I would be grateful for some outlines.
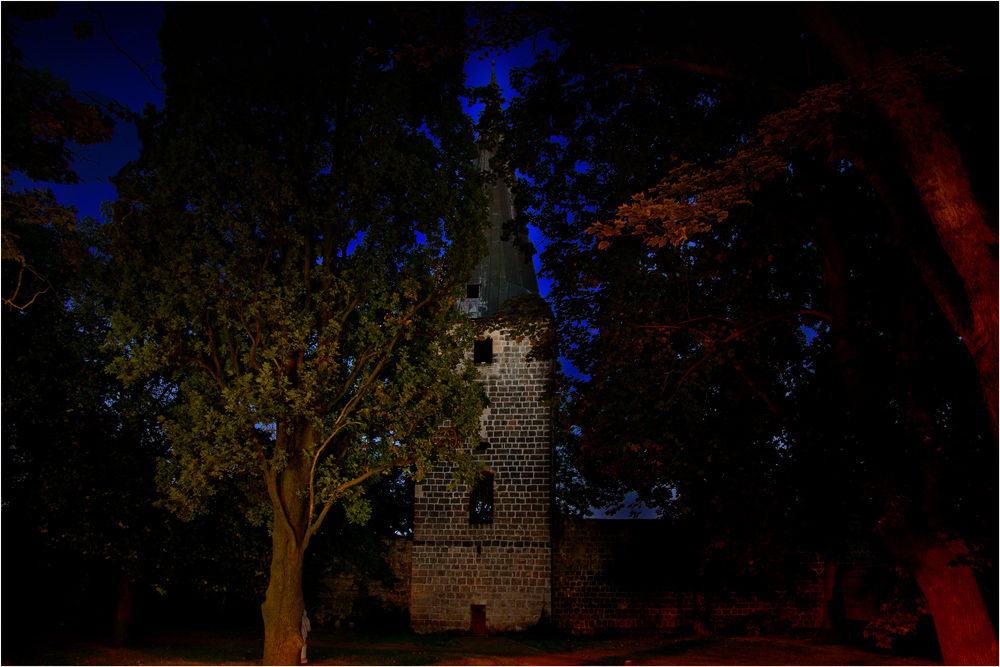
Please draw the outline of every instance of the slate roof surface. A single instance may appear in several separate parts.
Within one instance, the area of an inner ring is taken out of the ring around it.
[[[512,237],[505,241],[501,238],[504,223],[515,217],[512,197],[508,185],[498,177],[491,187],[492,202],[490,210],[491,227],[487,233],[488,254],[471,274],[467,284],[480,286],[479,304],[469,303],[465,311],[474,317],[485,318],[494,316],[508,299],[516,296],[539,293],[538,282],[533,260],[516,247]],[[481,150],[476,164],[481,171],[487,170],[491,155],[489,151]]]

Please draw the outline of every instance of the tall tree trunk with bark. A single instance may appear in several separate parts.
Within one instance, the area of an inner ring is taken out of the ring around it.
[[[991,416],[994,436],[998,435],[998,271],[997,234],[988,221],[988,213],[977,198],[957,147],[947,131],[943,114],[928,103],[919,89],[912,85],[905,92],[900,103],[894,103],[883,110],[893,132],[898,156],[915,187],[933,225],[940,243],[963,281],[969,317],[950,321],[972,356],[979,374],[985,402]],[[937,301],[945,298],[944,294],[932,294]]]
[[[823,574],[824,603],[822,627],[826,630],[832,629],[843,618],[836,618],[838,615],[834,612],[833,608],[835,597],[835,585],[837,574],[837,568],[836,561],[827,558]]]
[[[291,665],[300,664],[300,652],[302,644],[300,625],[304,602],[302,588],[302,576],[304,561],[304,551],[287,528],[275,526],[273,537],[273,549],[269,583],[262,609],[265,631],[263,665]]]
[[[934,249],[914,247],[912,240],[907,247],[933,297],[969,350],[977,369],[985,403],[991,417],[994,437],[998,435],[998,341],[998,259],[996,213],[977,197],[960,151],[949,130],[943,111],[930,101],[908,73],[900,72],[897,84],[889,94],[871,96],[871,101],[882,124],[886,129],[894,159],[905,173],[936,234],[935,242],[946,255],[962,284],[962,290],[942,289],[944,283],[925,259]],[[883,44],[871,43],[862,36],[862,28],[841,13],[822,5],[809,5],[806,11],[807,20],[823,47],[848,76],[883,67],[891,71],[896,55]],[[885,184],[874,184],[885,200]]]
[[[934,529],[941,517],[938,466],[929,456],[929,449],[934,442],[934,423],[921,397],[920,365],[919,305],[916,292],[917,282],[907,279],[908,269],[901,260],[897,271],[898,285],[888,285],[897,296],[898,354],[897,367],[904,389],[901,417],[909,450],[916,453],[919,461],[900,461],[880,485],[883,515],[878,528],[884,542],[902,566],[910,572],[927,600],[935,625],[942,654],[947,664],[997,664],[997,639],[973,570],[959,561],[967,551],[961,540],[945,541]],[[860,341],[852,317],[856,311],[848,288],[850,264],[842,229],[822,215],[816,217],[817,237],[823,246],[824,296],[831,319],[830,328],[835,335],[834,350],[844,387],[847,407],[868,424],[867,435],[874,442],[885,442],[899,435],[870,412],[872,405],[865,399],[866,367],[860,363]],[[898,482],[899,476],[906,476],[907,484]]]
[[[300,626],[304,603],[302,580],[305,553],[308,542],[307,533],[311,516],[308,499],[311,461],[306,452],[313,436],[312,429],[302,423],[294,435],[286,435],[280,426],[278,440],[286,439],[294,443],[285,466],[281,471],[265,470],[265,478],[273,509],[272,557],[269,582],[262,611],[265,628],[263,665],[299,665],[302,642]]]
[[[902,525],[880,529],[884,542],[903,567],[914,577],[928,604],[945,664],[980,665],[998,665],[998,642],[973,569],[959,560],[968,551],[960,541],[949,541],[931,530],[909,525],[908,521]]]
[[[116,646],[123,646],[130,638],[134,604],[135,582],[125,569],[122,569],[119,574],[118,594],[115,614],[112,629],[112,643]]]

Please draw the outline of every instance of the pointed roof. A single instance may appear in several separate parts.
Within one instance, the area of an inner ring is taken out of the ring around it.
[[[492,199],[490,210],[491,226],[487,233],[488,254],[471,274],[468,285],[479,285],[479,299],[478,308],[472,308],[473,303],[466,309],[473,317],[486,318],[493,317],[509,298],[529,294],[539,294],[538,282],[533,260],[515,245],[513,239],[502,240],[503,224],[515,217],[512,194],[505,180],[498,176],[490,188]],[[481,146],[476,167],[481,171],[489,171],[493,153]],[[498,89],[494,61],[490,86]],[[489,103],[498,106],[498,102]]]

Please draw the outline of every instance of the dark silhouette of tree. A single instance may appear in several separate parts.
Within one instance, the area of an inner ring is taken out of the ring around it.
[[[263,591],[262,578],[253,575],[263,569],[264,555],[257,545],[264,529],[249,521],[245,494],[232,487],[223,489],[210,517],[187,525],[155,504],[159,497],[155,483],[157,459],[166,453],[166,439],[157,417],[167,412],[177,387],[162,375],[128,388],[104,370],[112,356],[101,348],[109,327],[82,307],[80,271],[88,262],[80,233],[44,226],[11,214],[4,223],[53,286],[28,309],[9,312],[3,317],[3,473],[5,536],[21,547],[10,558],[4,601],[15,601],[30,619],[47,613],[45,606],[57,606],[63,594],[33,576],[45,561],[68,559],[78,571],[74,586],[82,583],[84,569],[106,567],[117,572],[118,593],[114,619],[104,619],[117,645],[128,640],[137,585],[168,591],[182,588],[204,598],[216,590],[251,599]],[[19,278],[17,267],[4,263],[4,288]],[[29,638],[40,628],[27,627]]]
[[[724,12],[692,8],[635,6],[614,14],[582,7],[565,8],[552,33],[557,50],[511,77],[520,95],[510,104],[508,140],[498,153],[529,179],[518,183],[523,223],[536,224],[547,238],[541,272],[550,276],[561,351],[587,378],[567,379],[569,423],[578,430],[566,441],[588,483],[639,491],[639,500],[677,516],[694,515],[708,527],[703,559],[724,558],[739,572],[765,569],[784,551],[808,544],[834,559],[859,525],[876,533],[925,594],[946,662],[995,663],[997,641],[974,572],[995,544],[995,480],[984,474],[995,464],[995,344],[984,331],[996,313],[995,243],[989,239],[991,201],[979,190],[975,206],[985,216],[966,220],[977,230],[964,235],[979,254],[948,258],[946,233],[935,231],[934,207],[906,151],[948,144],[902,131],[893,105],[923,104],[934,129],[986,127],[982,113],[954,90],[970,85],[954,64],[976,71],[975,49],[957,41],[959,19],[903,36],[879,23],[864,29],[868,39],[881,38],[900,56],[873,69],[843,73],[830,52],[836,40],[788,9],[729,8]],[[930,256],[953,277],[968,258],[978,267],[976,280],[942,279],[966,295],[949,301],[921,262]],[[974,343],[949,311],[957,308],[979,323]],[[895,176],[889,189],[865,166],[878,159]],[[991,164],[965,142],[969,170]],[[822,18],[825,27],[856,26],[859,17]],[[984,283],[992,284],[993,306],[980,300]],[[985,348],[993,350],[993,370],[980,359]],[[934,49],[950,42],[956,49],[946,58]],[[967,181],[980,187],[990,179],[969,174]]]
[[[4,4],[4,94],[3,301],[8,310],[4,318],[4,418],[4,511],[10,537],[23,545],[8,571],[20,573],[10,580],[5,599],[46,601],[44,593],[59,593],[30,576],[45,562],[62,559],[91,568],[106,565],[117,571],[118,600],[110,636],[118,644],[129,637],[137,583],[163,591],[184,588],[203,596],[206,589],[227,590],[238,596],[254,597],[254,572],[259,571],[251,537],[253,530],[231,488],[224,492],[230,502],[218,505],[212,520],[185,525],[153,504],[158,498],[154,481],[157,457],[164,455],[164,436],[156,420],[172,397],[174,385],[162,376],[128,389],[103,370],[112,357],[101,349],[108,324],[80,306],[87,300],[86,268],[91,259],[85,238],[78,232],[78,211],[59,203],[49,188],[15,188],[8,178],[14,169],[28,179],[77,184],[72,146],[110,142],[117,120],[131,120],[121,105],[101,103],[70,93],[69,83],[29,64],[17,45],[20,38],[57,14],[55,3]],[[27,615],[46,613],[43,607],[31,607]],[[26,628],[30,637],[38,628]]]

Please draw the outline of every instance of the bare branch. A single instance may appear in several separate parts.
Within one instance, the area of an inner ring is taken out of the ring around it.
[[[4,297],[1,302],[12,309],[16,309],[22,311],[34,303],[37,298],[50,290],[55,290],[50,282],[42,276],[30,265],[25,260],[22,254],[13,259],[21,264],[18,274],[18,279],[12,294],[9,298]],[[30,300],[25,305],[17,305],[15,302],[20,292],[22,284],[23,276],[25,270],[29,271],[39,280],[45,283],[46,287],[41,290],[37,290]],[[5,237],[3,242],[8,243]]]
[[[200,358],[183,355],[179,355],[176,357],[180,360],[189,362],[197,365],[207,371],[211,377],[217,381],[222,391],[226,391],[226,387],[222,379],[206,361]]]
[[[809,315],[829,321],[831,316],[823,312],[810,309],[805,309],[782,313],[762,319],[745,327],[738,329],[724,338],[716,341],[701,332],[694,329],[690,329],[705,336],[712,347],[696,362],[687,369],[674,387],[675,394],[689,375],[699,366],[717,354],[720,345],[732,341],[750,331],[769,322],[795,316]],[[645,328],[684,328],[679,325],[633,325]],[[713,319],[734,324],[728,320],[711,316],[696,318],[688,322],[704,319]]]
[[[233,362],[236,375],[241,375],[241,370],[235,344],[229,328],[227,325],[225,328],[225,334],[229,351]]]
[[[96,15],[100,18],[101,28],[105,35],[115,48],[125,56],[129,61],[133,63],[136,67],[156,89],[165,92],[164,88],[158,85],[146,71],[154,61],[158,62],[158,59],[152,59],[144,68],[124,50],[112,37],[107,29],[105,19],[101,11],[93,8],[88,1],[88,10]]]
[[[211,357],[214,367],[214,372],[208,367],[207,363],[202,364],[216,380],[223,392],[227,391],[227,387],[224,379],[225,375],[222,369],[214,334],[211,324],[210,317],[210,310],[206,309],[204,316],[204,321],[209,338],[208,343],[211,350]]]

